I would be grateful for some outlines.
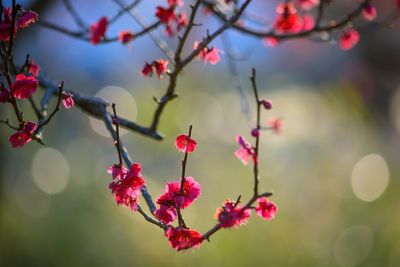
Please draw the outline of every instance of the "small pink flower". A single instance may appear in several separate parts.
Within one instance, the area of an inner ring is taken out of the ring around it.
[[[143,67],[141,72],[143,76],[147,77],[151,77],[153,73],[153,69],[152,65],[146,62],[145,63],[144,67]]]
[[[171,182],[167,183],[164,194],[161,195],[157,200],[157,204],[172,207],[178,206],[182,209],[184,209],[191,205],[201,194],[201,189],[200,184],[193,179],[193,177],[186,177],[185,181],[183,185],[183,191],[181,194],[181,181],[177,182]]]
[[[141,72],[143,76],[148,77],[150,77],[154,74],[152,73],[156,73],[158,78],[160,79],[162,78],[164,74],[168,72],[168,67],[169,61],[160,59],[154,61],[150,64],[146,62],[145,63],[144,67],[143,67]]]
[[[223,51],[214,47],[204,47],[200,52],[198,56],[199,57],[202,59],[204,64],[209,63],[213,65],[217,64],[220,60],[220,55],[218,54],[223,52]],[[194,45],[194,49],[196,49],[198,48],[200,43],[199,42],[195,42]]]
[[[320,0],[296,0],[297,3],[300,8],[305,10],[309,10],[313,8],[319,4],[320,2]]]
[[[101,39],[104,38],[105,34],[107,30],[108,23],[108,19],[107,17],[103,17],[95,23],[90,26],[90,37],[91,43],[95,45],[99,43],[100,43]]]
[[[38,21],[38,15],[36,12],[32,11],[26,11],[18,18],[17,23],[17,25],[18,29],[22,29],[27,27],[32,24]]]
[[[118,178],[120,180],[124,179],[124,178],[128,171],[122,164],[114,164],[108,168],[107,171],[110,175],[111,174],[113,179],[117,179]]]
[[[186,14],[185,13],[181,13],[177,15],[175,19],[176,20],[177,30],[179,32],[185,27],[186,27],[188,23]]]
[[[216,212],[215,217],[223,228],[234,228],[238,227],[247,223],[247,219],[251,216],[251,210],[249,209],[243,209],[243,207],[239,207],[237,204],[232,201],[228,200],[226,200],[224,204],[221,208],[218,208]]]
[[[371,4],[367,4],[363,9],[362,14],[364,19],[369,21],[373,21],[377,16],[377,10],[375,6]]]
[[[257,215],[258,215],[266,220],[271,220],[275,218],[276,214],[278,211],[278,209],[274,202],[270,201],[265,197],[258,199],[258,206],[256,207],[256,211]]]
[[[140,190],[145,183],[143,178],[141,175],[141,165],[138,163],[134,163],[126,174],[124,178],[119,180],[115,180],[110,183],[109,187],[115,196],[116,203],[119,205],[124,205],[131,208],[132,212],[137,210],[137,203]]]
[[[123,44],[127,44],[133,40],[134,38],[134,34],[130,31],[124,31],[120,32],[118,36],[118,40]]]
[[[181,134],[176,139],[175,143],[176,147],[180,152],[187,153],[191,153],[195,151],[197,147],[197,142],[193,139],[188,136],[189,135]]]
[[[12,84],[11,89],[11,93],[15,98],[22,99],[26,99],[36,92],[38,86],[38,82],[36,78],[32,76],[26,76],[23,74],[18,74],[16,77],[16,81]]]
[[[63,92],[62,94],[63,104],[66,109],[69,109],[73,107],[74,105],[73,95],[72,94],[67,92]]]
[[[339,45],[342,50],[349,50],[355,46],[359,41],[360,40],[360,36],[359,32],[354,29],[347,29],[349,30],[345,30],[341,35],[339,41]]]
[[[315,27],[315,21],[313,16],[309,15],[305,15],[304,17],[303,15],[303,25],[302,30],[306,31],[310,31],[311,30]]]
[[[281,34],[284,33],[288,33],[292,34],[300,32],[303,28],[303,21],[302,17],[298,14],[296,9],[293,5],[293,4],[289,2],[287,3],[283,3],[278,6],[277,9],[278,16],[276,18],[273,26],[276,32]]]
[[[273,118],[268,121],[268,124],[271,128],[274,133],[279,134],[282,132],[283,128],[283,123],[282,119],[278,118]]]
[[[267,37],[263,39],[263,43],[268,46],[271,47],[275,47],[279,44],[279,40],[277,38],[273,37]]]
[[[153,62],[153,68],[159,79],[161,79],[163,76],[163,74],[167,73],[168,69],[167,65],[168,67],[169,61],[160,59]]]
[[[41,69],[40,68],[35,62],[33,59],[31,59],[28,64],[28,72],[32,75],[36,77],[39,75]]]
[[[244,165],[247,165],[249,161],[250,157],[252,157],[254,162],[256,162],[257,161],[254,149],[249,142],[242,137],[243,136],[238,135],[236,138],[236,140],[241,147],[237,150],[236,151],[234,154],[238,159],[242,161]]]
[[[168,0],[168,4],[170,7],[173,6],[181,6],[181,8],[184,4],[182,0]]]
[[[13,148],[22,147],[28,143],[32,140],[32,135],[35,131],[37,129],[37,125],[33,122],[29,121],[23,126],[23,128],[15,133],[9,137],[9,143],[11,144]]]
[[[165,8],[158,6],[156,8],[156,15],[163,24],[169,25],[173,23],[175,19],[175,14],[174,7]]]
[[[177,212],[175,207],[168,206],[164,205],[160,205],[160,208],[156,210],[154,214],[157,219],[162,222],[168,225],[169,224],[171,224],[177,217]]]
[[[268,110],[272,109],[272,105],[271,101],[267,100],[263,99],[265,100],[261,100],[261,104],[263,105],[266,110]]]
[[[178,251],[185,250],[192,248],[196,248],[199,247],[203,240],[203,238],[201,234],[195,230],[178,227],[174,228],[172,227],[167,229],[165,233],[171,247]]]

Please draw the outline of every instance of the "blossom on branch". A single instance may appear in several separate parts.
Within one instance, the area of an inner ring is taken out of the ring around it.
[[[37,125],[33,122],[29,121],[24,124],[24,125],[22,129],[13,134],[9,137],[9,143],[11,144],[13,148],[22,147],[28,143],[32,140],[32,135],[35,131],[37,129]]]
[[[250,209],[246,209],[243,207],[238,206],[235,202],[228,200],[226,200],[223,206],[217,209],[215,216],[222,228],[234,228],[238,227],[247,223],[247,219],[251,216],[251,211]]]
[[[154,213],[155,217],[160,221],[168,225],[172,223],[177,217],[177,211],[175,207],[171,206],[164,205],[160,205],[160,206]]]
[[[66,92],[62,92],[62,94],[63,104],[66,109],[69,109],[73,107],[75,103],[74,104],[73,95],[70,93]]]
[[[108,18],[106,17],[102,17],[95,23],[90,26],[90,39],[91,43],[95,45],[99,43],[104,37],[107,30],[108,20]]]
[[[209,63],[213,65],[217,64],[220,60],[220,56],[219,53],[223,53],[223,51],[214,47],[204,47],[200,52],[198,56],[198,57],[202,59],[204,64]],[[196,41],[194,44],[194,49],[196,49],[199,47],[200,43]]]
[[[266,220],[271,220],[275,218],[276,214],[278,211],[278,209],[274,202],[270,201],[265,197],[263,197],[258,199],[258,205],[256,208],[256,214]]]
[[[28,64],[28,72],[32,75],[36,77],[39,75],[41,68],[37,65],[33,59],[31,59]]]
[[[194,180],[194,178],[189,176],[185,178],[183,185],[183,189],[181,191],[181,180],[167,183],[165,188],[165,192],[157,200],[157,204],[166,206],[171,207],[178,207],[184,209],[191,205],[201,194],[201,188],[199,183]]]
[[[377,16],[377,10],[375,6],[371,4],[367,4],[363,9],[362,14],[364,19],[368,21],[373,21]]]
[[[131,208],[132,212],[137,210],[137,203],[140,190],[145,183],[143,178],[141,174],[141,165],[138,163],[134,163],[129,170],[122,179],[116,179],[110,183],[109,187],[115,196],[116,203],[119,205],[124,205]],[[119,178],[118,174],[115,178]]]
[[[176,147],[180,152],[187,153],[191,153],[195,151],[197,147],[197,142],[193,139],[188,136],[189,135],[181,134],[176,139],[175,143]]]
[[[320,0],[296,0],[297,5],[302,9],[307,10],[309,10],[320,4]]]
[[[160,59],[154,61],[150,64],[146,62],[145,63],[145,64],[141,71],[142,75],[146,77],[152,77],[152,76],[155,72],[157,76],[160,80],[162,78],[164,74],[168,72],[168,67],[169,61]]]
[[[237,150],[235,151],[234,155],[240,160],[241,160],[244,165],[247,165],[249,161],[250,157],[252,157],[254,162],[258,162],[257,161],[254,149],[248,141],[241,136],[239,134],[236,138],[236,140],[241,147]]]
[[[354,29],[346,29],[341,35],[339,41],[339,45],[342,50],[349,50],[355,46],[359,41],[360,39],[360,35],[358,31]]]
[[[15,98],[22,99],[26,99],[30,97],[36,92],[38,85],[38,81],[35,77],[31,76],[26,76],[23,74],[19,74],[16,76],[16,80],[11,86],[11,93]]]
[[[118,40],[123,44],[127,44],[133,40],[134,38],[134,34],[130,31],[124,31],[120,32],[118,36]]]
[[[178,227],[174,228],[172,227],[166,230],[165,234],[168,239],[170,246],[178,251],[185,250],[192,248],[195,248],[199,247],[203,240],[202,235],[198,232],[196,230],[183,228],[182,227]]]

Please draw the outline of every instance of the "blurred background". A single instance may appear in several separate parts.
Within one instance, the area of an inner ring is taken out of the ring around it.
[[[59,113],[45,131],[46,147],[33,142],[22,149],[11,149],[7,141],[12,131],[3,125],[0,129],[0,266],[241,266],[400,267],[400,63],[398,23],[390,27],[360,21],[361,42],[349,52],[342,52],[334,41],[302,40],[285,42],[275,48],[266,47],[261,40],[231,32],[214,42],[214,46],[226,51],[219,64],[205,66],[199,61],[192,62],[181,76],[177,87],[180,97],[167,105],[159,129],[166,135],[163,142],[154,141],[131,132],[124,132],[122,139],[135,161],[141,162],[150,193],[155,198],[162,193],[165,183],[179,178],[181,154],[174,147],[174,138],[193,124],[193,134],[199,145],[198,151],[190,155],[187,172],[202,184],[202,195],[184,214],[188,224],[203,233],[215,224],[214,213],[226,198],[236,199],[240,193],[245,200],[252,195],[252,169],[235,158],[233,154],[236,149],[235,136],[240,134],[250,138],[249,133],[254,123],[254,106],[249,77],[252,66],[258,69],[258,82],[262,96],[272,101],[274,110],[263,112],[263,124],[273,117],[282,117],[285,129],[281,135],[263,131],[261,142],[261,190],[274,192],[272,199],[279,207],[278,217],[269,223],[254,215],[247,225],[235,230],[220,231],[198,249],[179,254],[169,247],[162,231],[123,207],[117,207],[108,187],[110,178],[105,169],[118,160],[112,141],[100,122],[87,116],[77,108]],[[151,97],[163,95],[168,80],[148,79],[141,77],[140,70],[144,62],[164,57],[148,36],[126,46],[119,43],[95,46],[36,25],[18,35],[14,60],[23,64],[27,52],[41,66],[43,75],[57,83],[63,79],[67,87],[86,94],[97,95],[116,103],[121,115],[145,125],[149,123],[156,105]],[[78,29],[60,0],[48,1],[18,1],[26,7],[38,11],[41,21],[48,21],[73,29]],[[87,23],[92,24],[102,16],[112,16],[120,9],[110,0],[72,0]],[[203,23],[191,37],[186,51],[192,49],[191,44],[204,36],[206,29],[215,29],[220,23],[214,19],[200,16],[198,21]],[[126,28],[136,32],[140,27],[128,16],[124,16],[109,28],[107,35],[114,36]],[[267,20],[272,19],[277,1],[255,1],[250,10],[259,13]],[[329,18],[342,15],[359,1],[336,1],[329,9]],[[144,1],[138,8],[148,22],[153,22],[154,7],[166,1]],[[378,21],[394,9],[394,1],[374,1],[378,8]],[[229,51],[241,57],[236,63],[238,76],[231,75]],[[8,109],[0,106],[1,118],[13,118]],[[174,48],[177,39],[167,39],[168,44]],[[26,117],[35,119],[26,105]],[[239,92],[241,80],[243,97]],[[11,1],[2,1],[6,7]],[[35,96],[40,101],[41,92]],[[158,33],[164,38],[161,28]]]

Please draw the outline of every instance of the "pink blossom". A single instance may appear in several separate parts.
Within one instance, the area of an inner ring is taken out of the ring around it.
[[[278,6],[277,11],[278,15],[274,23],[274,28],[277,33],[288,33],[292,34],[300,32],[303,28],[303,21],[302,17],[298,14],[296,9],[293,5],[293,4],[289,2],[290,3],[283,3]]]
[[[165,234],[168,239],[170,246],[178,251],[185,250],[192,248],[196,248],[199,247],[203,240],[202,235],[198,232],[196,230],[183,228],[181,227],[177,227],[175,228],[171,227],[166,230]]]
[[[130,42],[134,39],[134,34],[130,31],[124,31],[120,32],[118,36],[118,40],[123,44],[126,44]]]
[[[143,178],[141,175],[141,165],[138,163],[134,163],[123,179],[118,180],[114,180],[114,181],[110,183],[109,187],[115,196],[116,203],[119,205],[124,205],[131,208],[132,212],[137,210],[137,203],[138,199],[139,191],[145,183]]]
[[[247,223],[247,219],[251,216],[251,210],[249,209],[244,209],[243,207],[239,207],[237,204],[232,201],[228,200],[226,200],[221,208],[218,208],[216,212],[215,217],[223,228],[235,228],[242,225]]]
[[[168,0],[168,4],[170,7],[173,6],[183,6],[184,4],[182,0]]]
[[[162,78],[164,74],[168,72],[168,67],[169,61],[160,59],[154,61],[150,64],[146,62],[145,63],[144,67],[143,67],[141,72],[143,76],[148,77],[150,77],[154,74],[152,73],[156,73],[158,78],[160,79]]]
[[[40,68],[35,62],[33,59],[31,59],[28,64],[28,72],[32,75],[36,77],[39,75],[41,69]]]
[[[279,40],[277,38],[273,37],[267,37],[263,39],[263,43],[268,46],[271,47],[275,47],[279,44]]]
[[[273,118],[268,121],[268,124],[273,132],[277,134],[280,134],[282,132],[283,128],[283,123],[282,119],[278,118]]]
[[[186,177],[183,187],[182,194],[181,191],[181,181],[177,182],[171,182],[167,183],[164,194],[161,195],[157,200],[157,204],[172,207],[178,206],[182,209],[186,208],[191,205],[194,201],[196,199],[200,196],[201,192],[201,188],[199,183],[194,180],[193,177]]]
[[[111,174],[113,179],[117,179],[118,178],[120,180],[124,179],[124,178],[128,171],[122,164],[114,164],[108,168],[107,171],[110,175]]]
[[[297,3],[299,7],[305,10],[309,10],[313,8],[318,5],[319,5],[320,1],[321,0],[296,0]]]
[[[315,26],[315,21],[313,16],[309,15],[305,15],[304,17],[303,15],[303,23],[302,30],[307,31],[308,31],[312,30]]]
[[[11,92],[14,97],[20,99],[26,99],[36,92],[38,86],[38,82],[36,78],[32,76],[26,76],[23,74],[18,74],[16,77],[16,81],[12,84],[11,88]]]
[[[9,143],[11,144],[13,148],[22,147],[28,143],[32,140],[32,135],[35,131],[37,129],[37,125],[33,122],[29,121],[24,124],[24,125],[22,129],[13,134],[9,137]]]
[[[254,149],[249,142],[242,137],[243,136],[238,135],[236,138],[236,140],[241,147],[234,153],[237,158],[242,161],[244,165],[247,165],[249,161],[250,157],[252,157],[254,162],[256,162],[257,161]]]
[[[169,224],[171,224],[177,217],[177,211],[175,207],[163,205],[159,205],[161,206],[156,210],[154,214],[157,219],[162,222],[168,225]]]
[[[62,94],[63,104],[66,109],[69,109],[73,107],[74,105],[73,95],[72,94],[67,92],[63,92]]]
[[[377,10],[375,6],[371,4],[367,4],[363,9],[362,14],[364,19],[370,21],[374,20],[377,16]]]
[[[275,218],[276,214],[278,211],[278,209],[274,202],[270,201],[265,197],[258,199],[258,206],[256,207],[256,211],[257,215],[258,215],[266,220],[271,220]]]
[[[188,22],[187,17],[185,13],[181,13],[177,15],[175,19],[176,21],[177,29],[178,33],[180,31],[185,27],[186,27]]]
[[[174,7],[165,8],[163,7],[157,6],[156,9],[156,15],[163,24],[169,25],[173,23],[175,19],[175,14]]]
[[[223,52],[223,51],[214,47],[204,47],[200,52],[198,56],[199,57],[202,59],[204,64],[209,63],[213,65],[217,64],[220,60],[220,55],[218,54]],[[200,43],[199,42],[195,42],[194,45],[194,49],[196,49],[198,48]]]
[[[18,18],[17,23],[17,25],[18,29],[22,29],[27,27],[32,24],[38,21],[38,15],[36,12],[32,11],[26,11]]]
[[[341,35],[339,41],[339,45],[342,50],[349,50],[355,46],[359,41],[360,40],[360,36],[359,32],[354,29],[347,29],[349,30],[345,30]]]
[[[190,153],[194,152],[197,147],[197,142],[193,139],[188,136],[189,135],[181,134],[176,139],[175,144],[177,149],[181,152],[186,153]]]
[[[90,37],[91,43],[95,45],[99,43],[100,43],[101,39],[104,38],[106,31],[107,31],[108,19],[107,17],[103,17],[100,19],[95,23],[90,26]]]

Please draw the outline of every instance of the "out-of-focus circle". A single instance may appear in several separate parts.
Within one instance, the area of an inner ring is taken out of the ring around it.
[[[122,88],[115,86],[108,86],[101,89],[95,96],[102,98],[109,103],[115,103],[116,105],[117,114],[122,117],[126,118],[130,120],[135,121],[137,117],[137,107],[136,102],[133,96],[126,90]],[[91,126],[94,131],[100,135],[109,138],[110,134],[106,128],[103,121],[95,118],[89,117],[89,121]],[[127,133],[127,130],[121,129],[120,134],[121,136]]]
[[[216,98],[208,94],[204,93],[195,93],[184,97],[180,101],[176,110],[176,118],[177,124],[180,130],[185,133],[188,131],[189,125],[193,125],[195,129],[194,132],[194,136],[197,138],[202,138],[206,139],[218,133],[218,131],[222,125],[223,121],[222,107]]]
[[[398,242],[397,242],[391,250],[389,256],[388,263],[388,267],[399,267],[400,265],[400,241]]]
[[[50,196],[40,191],[35,185],[32,180],[31,176],[27,173],[24,173],[18,177],[15,184],[14,190],[15,194],[15,198],[18,205],[24,212],[30,216],[37,218],[40,218],[44,216],[48,213],[51,204],[51,200]]]
[[[63,191],[66,187],[68,183],[69,179],[70,169],[69,164],[67,160],[58,150],[51,148],[43,148],[38,151],[35,155],[33,159],[32,166],[32,174],[35,184],[44,192],[51,195],[59,193]]]
[[[380,155],[375,154],[371,154],[364,157],[357,162],[353,169],[351,177],[351,183],[354,194],[361,200],[370,202],[375,200],[381,196],[384,192],[389,182],[389,169],[387,164],[384,158]]]
[[[370,227],[363,225],[358,225],[345,229],[338,237],[334,245],[334,257],[336,261],[340,266],[345,267],[351,267],[356,266],[363,262],[370,253],[372,249],[373,245],[373,233]]]

